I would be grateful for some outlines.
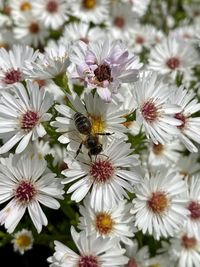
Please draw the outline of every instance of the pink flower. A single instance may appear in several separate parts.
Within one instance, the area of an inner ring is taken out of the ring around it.
[[[92,89],[96,88],[99,95],[104,101],[110,102],[111,100],[112,93],[117,93],[119,86],[123,83],[128,83],[136,81],[138,78],[138,69],[143,65],[139,61],[138,57],[134,56],[129,56],[129,53],[125,47],[122,43],[118,41],[112,44],[107,40],[105,40],[102,42],[86,44],[84,42],[80,41],[75,45],[72,53],[70,58],[72,62],[76,64],[76,71],[71,74],[71,77],[79,80],[84,82],[88,89]]]

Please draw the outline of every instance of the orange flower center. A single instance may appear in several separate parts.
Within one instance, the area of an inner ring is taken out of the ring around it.
[[[32,7],[30,3],[26,1],[22,3],[20,7],[20,9],[23,13],[24,12],[31,10]]]
[[[110,215],[106,213],[102,213],[104,212],[100,213],[96,216],[96,221],[95,225],[98,232],[102,234],[106,235],[110,233],[112,231],[114,222],[113,221]]]
[[[91,10],[89,9],[91,9],[95,8],[96,4],[96,0],[83,0],[82,2],[83,8]]]
[[[168,205],[168,200],[165,194],[166,193],[160,192],[154,192],[148,201],[148,205],[149,209],[151,209],[154,213],[159,214],[163,213],[166,209]]]
[[[163,145],[159,143],[157,144],[153,144],[153,147],[152,148],[155,155],[159,155],[162,154],[162,153],[164,149],[164,145]]]
[[[197,240],[193,237],[189,237],[186,235],[185,234],[182,238],[182,246],[186,248],[187,249],[193,249],[195,248],[197,244]]]

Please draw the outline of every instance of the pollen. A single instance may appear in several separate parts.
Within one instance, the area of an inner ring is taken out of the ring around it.
[[[16,243],[21,249],[25,249],[31,245],[32,241],[32,239],[26,234],[23,234],[19,235],[16,239]]]
[[[36,190],[33,184],[29,181],[24,180],[20,182],[15,192],[15,198],[20,202],[25,204],[30,202],[35,196],[36,194]]]
[[[56,1],[48,1],[47,5],[46,6],[46,10],[50,13],[56,13],[58,10],[58,2]]]
[[[22,74],[20,70],[19,69],[15,70],[16,69],[11,69],[9,70],[5,73],[5,77],[3,78],[3,82],[7,84],[13,84],[22,80]]]
[[[98,232],[104,235],[106,235],[110,233],[112,231],[114,223],[110,215],[106,213],[99,213],[98,215],[97,213],[95,225]]]
[[[153,144],[152,149],[153,149],[153,153],[156,155],[161,155],[164,149],[164,145],[163,145],[159,143],[157,144]]]
[[[24,114],[23,115],[21,119],[21,129],[25,131],[27,133],[31,131],[38,123],[39,119],[39,117],[38,113],[37,113],[33,111],[28,111]]]
[[[189,237],[186,235],[185,234],[182,238],[182,246],[189,250],[189,249],[193,249],[195,248],[197,244],[197,240],[193,237]]]
[[[91,10],[89,9],[94,9],[96,5],[96,0],[83,0],[82,2],[83,8],[87,9]]]
[[[107,182],[113,176],[114,172],[114,168],[110,162],[106,160],[98,160],[93,162],[90,168],[90,174],[96,182],[103,183]]]
[[[177,115],[176,113],[174,117],[182,122],[182,124],[178,126],[176,127],[180,129],[186,128],[185,127],[187,121],[187,118],[182,114],[184,113],[177,113]]]
[[[194,220],[199,220],[200,218],[200,203],[193,201],[191,201],[188,206],[188,210],[190,211],[190,218]]]
[[[93,115],[95,116],[89,114],[88,117],[90,119],[92,127],[92,130],[91,130],[93,134],[99,133],[103,133],[105,132],[106,124],[102,117],[101,116],[97,116]]]
[[[174,57],[173,57],[169,59],[168,59],[166,63],[167,66],[172,70],[174,70],[180,66],[180,60],[178,58]]]
[[[166,211],[168,204],[168,200],[165,194],[166,193],[160,192],[156,192],[152,193],[152,194],[150,198],[147,202],[149,209],[153,211],[153,212],[157,214],[161,214]]]
[[[31,6],[30,2],[25,1],[20,5],[20,9],[23,13],[24,12],[31,10],[32,6]]]
[[[100,267],[100,264],[99,266],[98,261],[96,257],[92,255],[88,256],[82,256],[79,261],[78,263],[78,267]]]
[[[151,123],[157,120],[158,116],[158,112],[157,108],[154,103],[150,100],[146,102],[142,105],[141,110],[142,115],[145,120],[149,123]]]

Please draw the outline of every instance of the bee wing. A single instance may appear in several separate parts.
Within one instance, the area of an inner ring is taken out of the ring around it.
[[[66,134],[68,134],[68,139],[69,137],[70,143],[68,145],[68,149],[70,150],[77,151],[78,147],[79,149],[80,143],[84,143],[86,138],[86,135],[83,135],[78,132],[79,131],[73,130],[71,131],[70,131]]]

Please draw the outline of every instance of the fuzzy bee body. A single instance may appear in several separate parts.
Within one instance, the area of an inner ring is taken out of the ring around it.
[[[75,112],[74,119],[75,125],[78,131],[82,134],[87,135],[91,133],[92,127],[90,120],[83,114],[82,114],[78,112],[76,114]]]
[[[76,153],[76,157],[77,157],[83,145],[89,150],[88,154],[91,158],[91,155],[97,155],[101,153],[102,149],[102,145],[99,141],[99,139],[98,135],[110,135],[106,133],[99,133],[93,134],[92,131],[92,126],[91,122],[88,117],[85,116],[85,115],[78,112],[74,114],[74,121],[77,131],[82,134],[86,136],[86,140],[82,141]]]

